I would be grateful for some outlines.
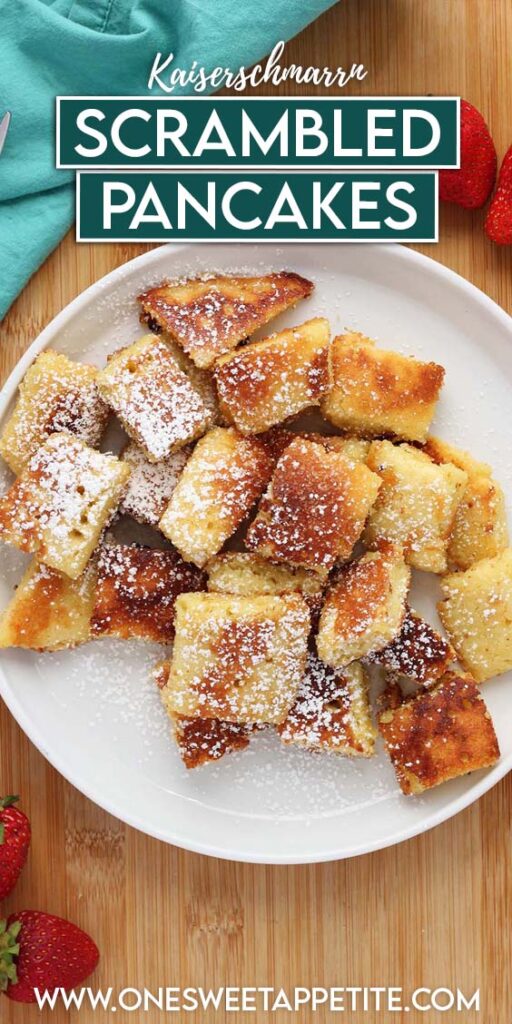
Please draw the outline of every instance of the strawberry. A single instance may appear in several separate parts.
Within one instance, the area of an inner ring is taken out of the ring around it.
[[[18,800],[17,796],[11,796],[0,799],[0,901],[6,898],[15,886],[27,858],[31,836],[30,824],[25,814],[15,806]]]
[[[461,159],[460,168],[455,170],[440,170],[439,175],[439,196],[441,200],[448,201],[469,209],[474,209],[483,206],[491,193],[496,178],[497,158],[495,147],[485,120],[476,108],[466,101],[461,99],[460,155]]]
[[[11,1000],[24,1003],[36,1002],[34,990],[53,992],[57,987],[68,991],[83,982],[95,969],[99,960],[99,952],[93,940],[77,926],[59,917],[42,912],[29,910],[11,915],[7,921],[0,924],[0,991],[4,991]]]
[[[490,239],[500,245],[507,245],[512,244],[512,145],[506,153],[501,166],[498,178],[497,188],[490,206],[485,223],[485,231]]]

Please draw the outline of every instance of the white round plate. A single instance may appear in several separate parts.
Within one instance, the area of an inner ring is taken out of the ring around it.
[[[495,768],[457,780],[421,797],[402,797],[382,748],[369,762],[309,754],[281,746],[272,734],[257,735],[248,750],[188,773],[179,760],[157,692],[148,675],[160,652],[141,643],[101,640],[73,651],[41,655],[15,650],[1,652],[0,693],[21,726],[45,757],[77,788],[112,814],[146,833],[191,850],[230,859],[269,863],[313,862],[355,856],[405,840],[440,823],[478,798],[508,771],[512,763],[512,673],[485,684],[485,698],[494,716],[503,756]],[[288,268],[316,281],[314,297],[274,323],[276,327],[298,323],[317,314],[330,318],[333,334],[347,327],[362,331],[385,346],[442,363],[448,372],[433,430],[491,464],[512,505],[512,417],[512,320],[481,292],[436,262],[397,245],[266,245],[244,246],[160,246],[116,270],[80,295],[46,328],[23,357],[1,393],[0,417],[6,417],[18,384],[36,354],[49,345],[75,358],[102,364],[108,352],[132,341],[140,334],[135,296],[163,278],[213,270],[255,273]],[[413,605],[435,622],[436,578],[417,573]],[[25,561],[14,549],[4,548],[0,602],[5,605]]]

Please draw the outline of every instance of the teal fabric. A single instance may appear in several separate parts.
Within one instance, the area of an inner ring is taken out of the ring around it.
[[[73,173],[55,170],[55,95],[121,95],[146,94],[149,71],[156,53],[175,53],[175,65],[186,68],[195,60],[206,68],[249,66],[269,52],[280,39],[289,39],[336,0],[0,0],[0,116],[9,109],[13,118],[0,160],[0,320],[22,287],[70,226],[73,219]]]

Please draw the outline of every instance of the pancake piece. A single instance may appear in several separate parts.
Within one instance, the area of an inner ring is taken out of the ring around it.
[[[446,371],[434,362],[427,363],[390,351],[379,349],[372,340],[357,332],[351,332],[334,338],[330,348],[329,361],[330,386],[322,407],[325,417],[339,428],[362,437],[375,437],[389,435],[408,441],[425,441],[434,413]]]
[[[74,580],[34,559],[23,576],[10,602],[0,618],[0,648],[16,647],[40,651],[54,651],[77,646],[90,639],[90,622],[94,601],[96,570],[95,560],[91,559],[84,573]]]
[[[364,465],[349,462],[343,454],[326,450],[325,446],[298,438],[288,446],[278,461],[269,488],[260,503],[257,515],[248,532],[246,546],[266,558],[309,569],[330,570],[337,559],[347,559],[361,534],[368,514],[377,496],[380,485],[380,479]]]
[[[327,319],[316,318],[298,327],[290,328],[263,340],[254,342],[220,359],[215,366],[215,377],[220,403],[221,414],[241,432],[247,434],[262,432],[311,406],[319,405],[327,386],[327,362],[330,330]]]
[[[448,569],[448,546],[455,517],[467,483],[467,473],[450,463],[437,465],[422,451],[407,444],[394,445],[388,441],[372,442],[367,462],[368,466],[381,477],[382,485],[369,517],[365,537],[368,547],[374,547],[384,540],[402,544],[408,564],[420,570],[442,573]]]
[[[250,728],[241,724],[214,719],[189,718],[177,715],[171,715],[173,732],[180,756],[187,769],[193,769],[218,760],[229,753],[245,749],[249,744]],[[155,675],[156,684],[163,690],[167,684],[171,664],[167,661],[158,666]]]
[[[267,445],[259,438],[245,438],[233,428],[215,428],[199,441],[185,467],[159,524],[160,529],[181,553],[184,559],[202,567],[218,552],[248,515],[268,483],[275,461]]]
[[[165,699],[169,714],[195,718],[213,718],[246,724],[275,724],[283,721],[296,696],[305,669],[310,621],[307,606],[299,595],[238,597],[216,594],[186,594],[176,600],[176,632]]]
[[[98,562],[98,574],[91,625],[92,637],[112,636],[122,639],[139,639],[167,644],[172,642],[174,635],[175,601],[179,594],[204,589],[205,581],[203,574],[195,567],[184,563],[176,552],[156,550],[136,544],[104,544],[100,550]]]
[[[404,619],[411,572],[405,562],[401,547],[384,543],[378,551],[369,553],[341,568],[332,587],[328,590],[321,613],[317,641],[317,649],[320,657],[327,665],[340,669],[387,646],[399,633]]]
[[[467,473],[468,480],[462,499],[459,503],[449,538],[448,549],[448,562],[457,569],[465,570],[481,559],[494,556],[504,550],[509,544],[509,539],[504,495],[502,489],[493,478],[491,468],[485,463],[477,461],[467,452],[436,438],[429,438],[425,447],[427,454],[438,464],[451,463]]]
[[[113,455],[104,455],[88,447],[71,433],[62,432],[51,435],[31,459],[27,467],[0,501],[0,538],[26,552],[35,553],[39,560],[74,579],[81,575],[103,532],[117,509],[126,487],[130,473],[129,467]]]
[[[284,271],[259,277],[245,277],[218,275],[188,280],[179,284],[164,283],[140,295],[141,319],[154,328],[166,331],[184,350],[199,367],[208,368],[222,355],[236,347],[239,343],[312,292],[314,284],[296,274]]]
[[[367,656],[368,661],[382,666],[390,672],[405,676],[425,686],[430,685],[438,680],[447,670],[450,664],[456,660],[456,653],[449,643],[427,622],[407,607],[400,631],[388,646]]]
[[[441,586],[444,598],[438,605],[439,616],[461,662],[479,683],[512,669],[512,549],[508,548],[493,558],[484,559],[475,563],[465,572],[449,574],[442,579]]]
[[[141,448],[133,442],[129,442],[120,455],[121,461],[130,467],[130,476],[126,492],[121,502],[119,511],[123,514],[129,515],[140,523],[145,523],[156,527],[169,501],[192,450],[189,446],[177,450],[165,460],[157,463],[150,462]]]
[[[95,367],[70,361],[65,355],[49,349],[39,354],[26,373],[20,385],[17,401],[0,439],[0,453],[16,475],[22,474],[30,459],[52,433],[70,431],[91,447],[97,447],[107,424],[108,408],[100,396],[97,385],[99,372]]]
[[[379,727],[403,794],[418,794],[449,780],[495,764],[501,755],[491,717],[477,686],[472,677],[449,672],[432,688],[381,712],[379,716]]]
[[[324,664],[314,653],[310,651],[306,672],[299,688],[297,699],[284,721],[277,729],[284,744],[299,746],[312,751],[329,752],[352,757],[369,757],[374,755],[376,732],[372,722],[366,675],[361,665],[355,662],[341,672],[335,672]]]
[[[316,628],[322,605],[324,592],[328,579],[328,573],[324,570],[315,571],[273,563],[255,554],[243,552],[226,552],[215,557],[208,562],[206,568],[208,575],[208,591],[243,596],[250,596],[258,594],[278,594],[299,593],[305,599],[311,614],[312,626]]]
[[[212,423],[214,416],[187,375],[181,368],[169,345],[152,334],[113,354],[99,376],[98,385],[103,398],[114,411],[128,434],[143,450],[150,462],[158,462],[169,457],[173,452],[202,435]]]

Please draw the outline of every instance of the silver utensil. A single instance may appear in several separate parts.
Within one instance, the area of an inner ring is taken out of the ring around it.
[[[0,122],[0,155],[1,155],[11,120],[11,112],[6,112]]]

